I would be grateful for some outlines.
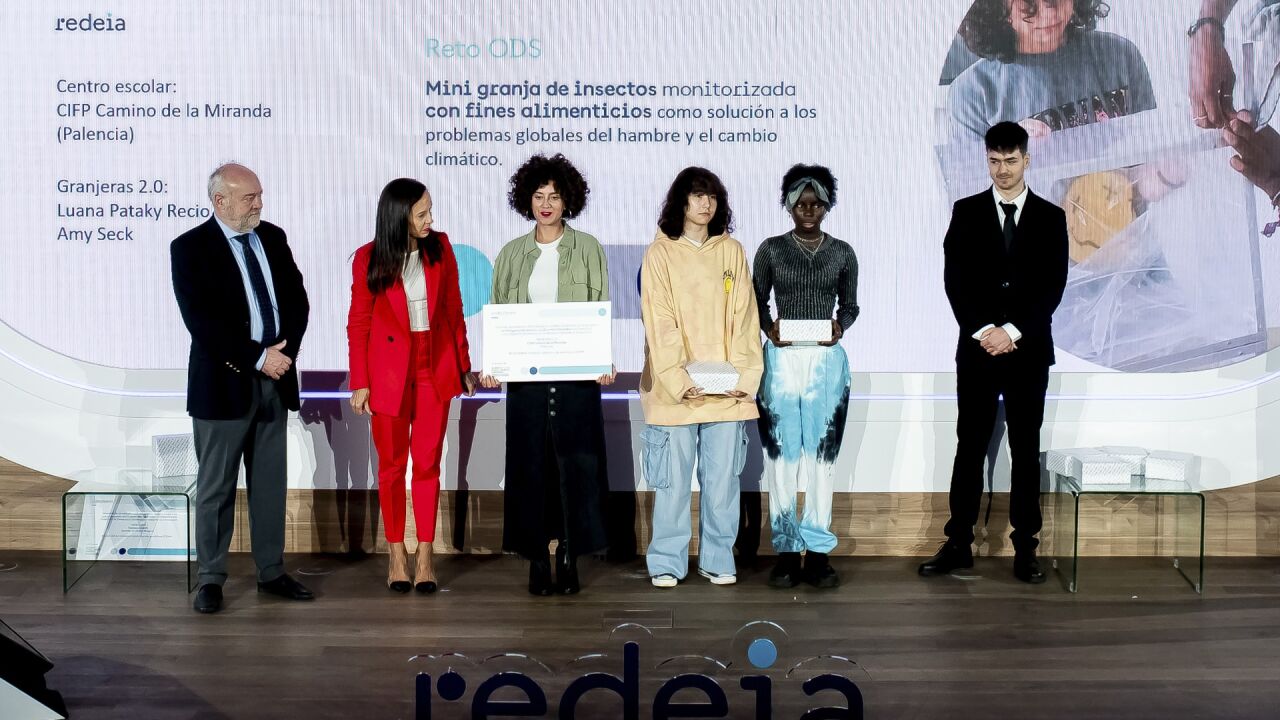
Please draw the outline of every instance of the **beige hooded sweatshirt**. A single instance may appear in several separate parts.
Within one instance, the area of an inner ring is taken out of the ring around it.
[[[685,240],[673,239],[660,232],[645,252],[641,273],[641,303],[646,342],[644,366],[640,386],[641,403],[646,422],[655,425],[684,425],[710,422],[748,420],[759,417],[755,399],[763,371],[763,356],[757,308],[748,264],[741,244],[726,233],[707,239],[700,248]],[[744,401],[725,396],[704,396],[690,400],[680,399],[694,384],[684,366],[694,361],[729,361],[741,375],[736,389],[748,394]]]

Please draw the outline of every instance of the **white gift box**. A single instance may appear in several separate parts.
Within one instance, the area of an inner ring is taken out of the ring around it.
[[[830,320],[807,320],[779,319],[779,339],[784,342],[796,344],[815,344],[821,342],[829,342],[832,338],[832,324]]]
[[[1152,451],[1147,457],[1145,464],[1145,474],[1148,480],[1165,481],[1171,481],[1181,483],[1195,483],[1198,479],[1200,464],[1200,458],[1196,455],[1187,453],[1168,451]]]
[[[1143,448],[1130,446],[1102,446],[1097,449],[1103,452],[1120,458],[1135,464],[1135,474],[1140,475],[1144,473],[1145,461],[1150,451]]]
[[[1082,486],[1096,486],[1101,485],[1130,487],[1132,483],[1132,476],[1140,471],[1140,466],[1121,457],[1108,453],[1096,448],[1073,448],[1061,450],[1051,450],[1046,453],[1045,466],[1049,472],[1075,479]]]
[[[722,395],[736,389],[739,379],[739,374],[730,362],[724,361],[694,361],[687,364],[685,368],[696,386],[702,389],[705,394]]]
[[[198,466],[192,434],[167,434],[152,436],[153,466],[153,478],[165,478],[197,474]]]
[[[1052,450],[1046,451],[1045,468],[1049,473],[1064,477],[1079,478],[1080,472],[1080,464],[1074,454],[1079,449],[1071,448],[1072,449]]]
[[[1078,454],[1081,469],[1079,479],[1082,486],[1120,486],[1131,487],[1133,476],[1139,471],[1139,466],[1125,459],[1095,449],[1090,452]]]

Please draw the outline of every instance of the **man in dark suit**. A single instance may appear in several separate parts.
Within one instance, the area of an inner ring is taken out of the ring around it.
[[[241,165],[226,164],[210,175],[208,190],[215,216],[171,242],[172,280],[180,312],[192,338],[188,371],[187,410],[192,417],[197,458],[196,537],[199,568],[199,587],[193,604],[196,611],[210,614],[221,609],[227,559],[233,527],[237,477],[242,458],[245,462],[252,550],[257,569],[258,590],[297,600],[313,600],[313,594],[283,571],[286,482],[286,411],[299,409],[299,385],[294,362],[308,321],[309,305],[302,278],[280,228],[261,221],[262,189],[256,174]]]
[[[956,202],[945,240],[945,289],[960,330],[957,351],[957,445],[949,497],[951,517],[944,529],[948,539],[938,553],[919,566],[921,576],[937,575],[974,565],[971,548],[982,494],[984,462],[996,419],[999,399],[1003,396],[1011,460],[1010,522],[1015,553],[1014,574],[1020,581],[1042,583],[1046,576],[1036,557],[1037,533],[1041,530],[1039,444],[1049,369],[1055,360],[1050,323],[1066,286],[1068,239],[1064,210],[1029,191],[1022,176],[1030,161],[1027,131],[1013,122],[1000,122],[986,132],[987,162],[993,185],[990,189]]]

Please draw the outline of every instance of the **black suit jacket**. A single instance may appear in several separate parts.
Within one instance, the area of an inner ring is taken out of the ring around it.
[[[944,242],[945,262],[945,289],[959,327],[956,359],[958,367],[974,363],[986,364],[993,360],[971,336],[985,325],[1013,323],[1023,335],[1007,358],[1049,366],[1055,362],[1051,323],[1065,287],[1068,262],[1068,238],[1064,210],[1029,191],[1009,252],[1005,249],[1002,227],[991,188],[984,192],[956,201]]]
[[[182,317],[191,335],[186,408],[192,417],[203,419],[233,419],[247,414],[252,398],[252,381],[261,374],[254,368],[265,347],[250,337],[250,313],[244,282],[227,239],[213,217],[179,236],[170,246],[173,287]],[[267,258],[280,319],[279,338],[288,342],[282,352],[295,360],[308,322],[309,306],[302,278],[291,253],[283,229],[263,221],[256,229]],[[287,410],[299,410],[299,383],[295,364],[278,382],[277,388]]]

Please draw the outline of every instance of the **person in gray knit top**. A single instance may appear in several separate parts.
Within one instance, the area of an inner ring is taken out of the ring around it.
[[[765,482],[768,489],[772,542],[780,560],[768,577],[770,586],[789,589],[804,581],[821,588],[837,587],[840,578],[827,560],[837,541],[830,529],[834,466],[841,446],[847,412],[850,380],[847,356],[838,342],[857,317],[857,258],[851,246],[821,231],[822,221],[836,202],[836,181],[829,168],[813,165],[795,165],[783,176],[782,203],[794,220],[794,230],[768,239],[758,248],[753,265],[753,281],[762,328],[766,332],[764,377],[761,384],[759,429],[766,456]],[[781,320],[829,321],[830,333],[820,324],[818,336],[803,341],[783,332]],[[806,488],[804,515],[797,517],[797,490]],[[770,294],[777,306],[777,320],[771,315]]]

